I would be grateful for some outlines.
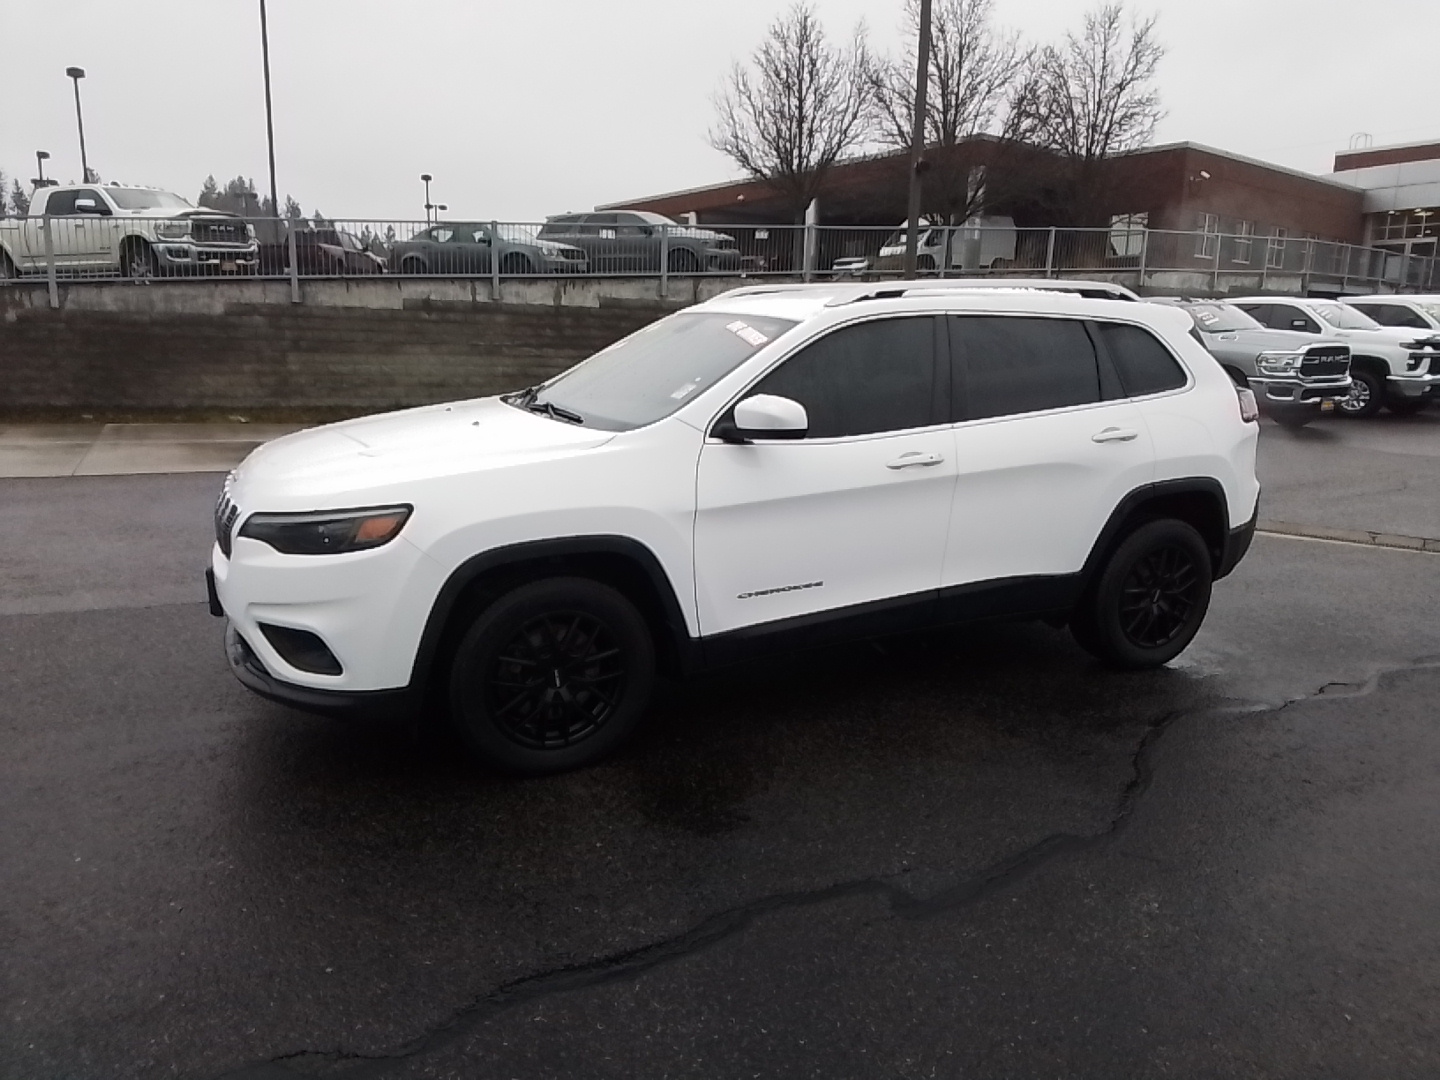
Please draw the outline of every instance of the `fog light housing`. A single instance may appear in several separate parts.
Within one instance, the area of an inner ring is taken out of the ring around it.
[[[343,668],[333,653],[319,636],[310,631],[259,622],[258,626],[267,641],[286,663],[298,670],[320,675],[335,676],[343,674]]]

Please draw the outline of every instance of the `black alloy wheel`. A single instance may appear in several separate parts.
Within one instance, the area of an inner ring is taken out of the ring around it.
[[[1101,660],[1119,668],[1140,669],[1161,666],[1185,650],[1199,629],[1209,605],[1213,572],[1211,555],[1199,533],[1188,523],[1173,519],[1157,519],[1138,525],[1114,550],[1072,614],[1070,627],[1078,643]]]
[[[1350,395],[1337,402],[1340,413],[1348,417],[1357,418],[1369,417],[1380,411],[1385,401],[1385,383],[1384,378],[1367,368],[1352,368],[1351,372],[1352,384]]]
[[[1125,636],[1138,647],[1148,649],[1164,647],[1182,633],[1197,602],[1200,589],[1200,573],[1192,553],[1184,545],[1167,545],[1153,548],[1132,565],[1122,588],[1118,619]]]
[[[614,632],[602,621],[583,611],[550,611],[523,624],[491,660],[485,679],[486,706],[502,731],[519,745],[539,751],[569,747],[595,733],[613,716],[625,690],[626,662]]]
[[[655,678],[654,646],[644,619],[630,601],[612,587],[584,578],[547,578],[522,585],[504,594],[480,611],[457,646],[450,674],[451,721],[477,757],[507,772],[534,775],[578,767],[603,757],[632,733],[643,716]]]

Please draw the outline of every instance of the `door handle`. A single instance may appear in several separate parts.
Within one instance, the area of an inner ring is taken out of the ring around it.
[[[1132,429],[1123,429],[1115,427],[1109,427],[1091,436],[1093,442],[1097,443],[1118,442],[1127,442],[1138,438],[1139,431]]]
[[[926,467],[942,463],[944,459],[942,455],[935,453],[909,452],[887,463],[886,468],[893,470],[898,470],[917,466]]]

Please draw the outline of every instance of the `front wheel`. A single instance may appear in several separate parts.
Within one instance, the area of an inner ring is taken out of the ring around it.
[[[535,776],[574,768],[594,762],[620,745],[637,727],[646,709],[655,681],[655,649],[643,617],[623,595],[606,585],[584,578],[549,578],[523,585],[500,597],[478,615],[459,644],[450,674],[451,717],[458,734],[481,760],[508,772]]]
[[[1360,418],[1372,416],[1380,410],[1385,400],[1385,381],[1383,377],[1368,368],[1358,369],[1352,368],[1351,373],[1352,385],[1350,395],[1337,402],[1341,413],[1347,417]]]
[[[1081,646],[1106,663],[1125,669],[1153,668],[1165,664],[1187,648],[1204,619],[1210,598],[1213,573],[1209,551],[1199,533],[1190,524],[1174,519],[1160,519],[1143,524],[1130,533],[1109,558],[1093,587],[1087,590],[1071,620],[1072,632]]]
[[[513,251],[502,258],[500,264],[500,271],[503,276],[524,276],[532,273],[532,268],[529,259],[522,254]]]
[[[121,266],[123,277],[139,280],[148,279],[156,276],[158,272],[158,264],[155,256],[149,245],[141,241],[133,241],[127,244],[122,254]]]

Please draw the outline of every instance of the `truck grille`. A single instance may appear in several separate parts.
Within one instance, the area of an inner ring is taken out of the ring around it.
[[[1350,357],[1349,348],[1342,346],[1310,346],[1305,350],[1302,361],[1301,374],[1305,376],[1335,376],[1347,374],[1350,366]]]
[[[1440,353],[1434,353],[1428,352],[1413,352],[1409,354],[1409,365],[1408,369],[1410,373],[1426,373],[1434,375],[1440,375]]]
[[[224,219],[194,219],[192,223],[192,235],[195,242],[203,244],[233,244],[242,245],[248,243],[249,238],[244,222]]]
[[[231,500],[227,492],[222,492],[214,511],[214,523],[216,540],[223,555],[228,559],[231,554],[233,529],[240,513],[238,506]]]

